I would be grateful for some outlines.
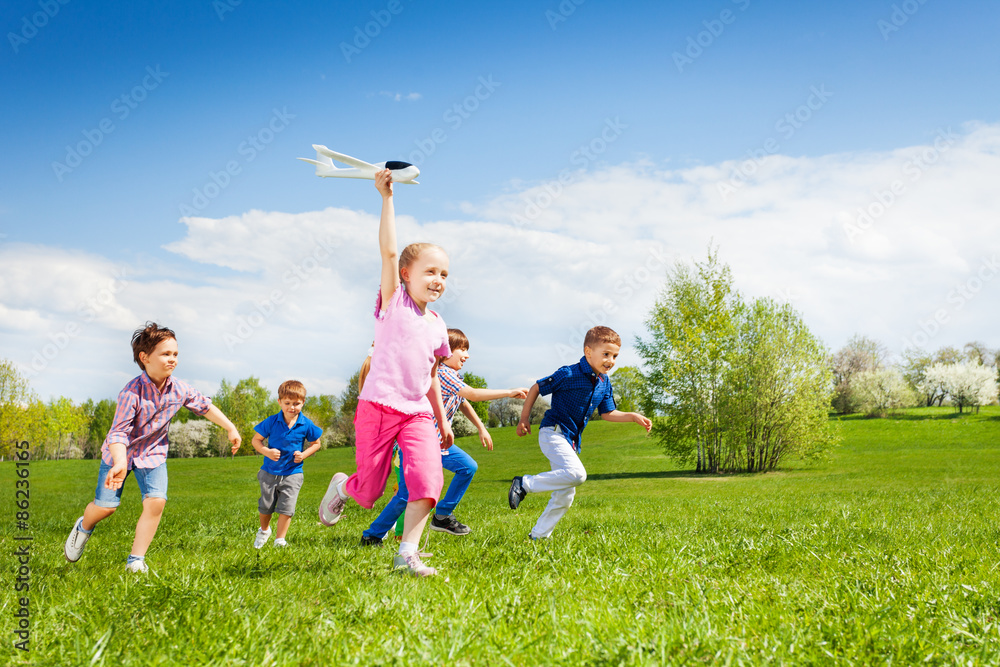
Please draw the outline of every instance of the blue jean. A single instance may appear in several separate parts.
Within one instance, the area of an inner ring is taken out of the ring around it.
[[[126,478],[134,474],[143,500],[147,498],[158,498],[167,499],[168,479],[166,461],[153,468],[134,468],[126,473]],[[115,490],[105,488],[105,479],[112,466],[107,464],[102,461],[100,465],[94,503],[99,507],[111,509],[119,507],[124,485]]]
[[[454,445],[447,450],[447,456],[442,451],[442,467],[446,470],[453,472],[454,476],[444,496],[436,505],[435,513],[440,516],[450,515],[461,500],[468,488],[478,468],[476,461],[458,447]],[[381,538],[393,527],[397,520],[405,511],[408,495],[405,478],[400,480],[399,489],[379,515],[363,533],[364,536]]]

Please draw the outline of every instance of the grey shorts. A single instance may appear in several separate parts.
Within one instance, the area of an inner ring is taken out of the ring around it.
[[[286,476],[277,476],[260,469],[258,473],[258,480],[260,485],[261,493],[258,505],[260,514],[271,515],[276,512],[289,517],[294,516],[297,497],[302,486],[304,477],[303,473],[298,473]]]

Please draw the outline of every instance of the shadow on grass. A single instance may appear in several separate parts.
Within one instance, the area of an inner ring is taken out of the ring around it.
[[[673,478],[690,479],[725,479],[732,476],[730,475],[707,473],[701,473],[693,471],[679,470],[673,470],[669,471],[628,472],[612,473],[587,474],[587,480],[610,480],[633,479],[669,479]]]
[[[882,419],[889,421],[935,421],[965,419],[974,419],[978,421],[1000,421],[1000,416],[987,416],[977,414],[973,408],[960,413],[956,411],[928,413],[905,413],[891,414],[886,417],[870,416],[862,414],[855,414],[835,416],[831,417],[832,421],[848,422],[853,421],[875,421]]]

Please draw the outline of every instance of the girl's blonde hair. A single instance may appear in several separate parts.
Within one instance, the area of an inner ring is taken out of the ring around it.
[[[406,246],[400,254],[398,262],[398,268],[401,282],[403,281],[402,270],[405,267],[409,267],[419,256],[425,250],[431,248],[436,248],[447,255],[442,247],[432,243],[423,242],[419,243],[412,243]]]

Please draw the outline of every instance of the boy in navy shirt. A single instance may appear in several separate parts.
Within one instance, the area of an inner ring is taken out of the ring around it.
[[[556,525],[572,504],[576,487],[586,481],[586,472],[579,458],[582,432],[596,408],[605,421],[621,422],[634,421],[650,431],[652,421],[638,413],[624,413],[616,409],[608,373],[613,367],[620,350],[621,340],[617,333],[604,325],[588,330],[584,343],[584,357],[576,364],[562,367],[548,377],[538,380],[529,390],[517,428],[518,437],[530,433],[530,412],[538,395],[552,395],[551,406],[545,413],[539,428],[539,446],[550,462],[552,470],[535,475],[518,476],[513,479],[508,495],[509,507],[516,509],[527,493],[552,492],[550,501],[528,536],[532,539],[548,538]]]
[[[319,450],[322,430],[301,413],[306,396],[305,386],[297,380],[290,380],[281,384],[278,390],[280,412],[267,418],[256,426],[252,444],[255,450],[264,456],[264,461],[258,475],[261,491],[258,507],[260,516],[260,527],[254,541],[254,548],[261,549],[271,535],[270,524],[272,515],[276,510],[279,514],[274,545],[278,547],[288,546],[285,537],[294,513],[298,494],[303,484],[302,461]],[[310,445],[303,450],[304,443]]]

